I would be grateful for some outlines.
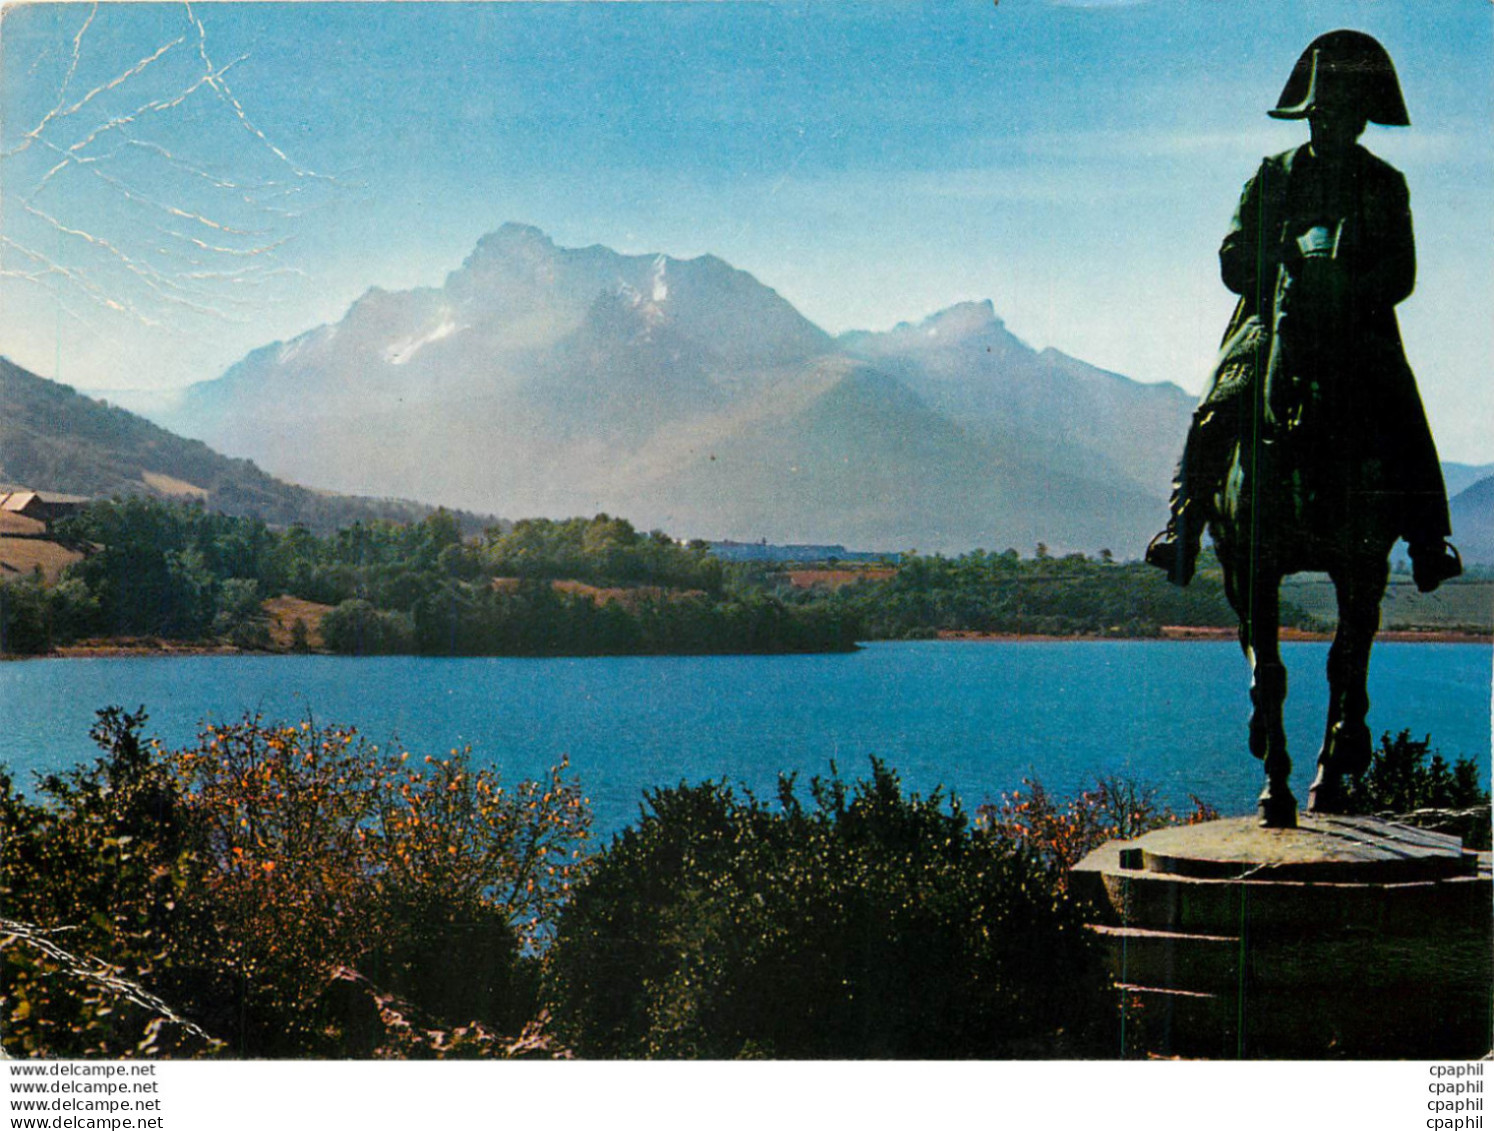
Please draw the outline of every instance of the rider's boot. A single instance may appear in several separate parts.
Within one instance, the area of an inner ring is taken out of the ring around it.
[[[1463,570],[1461,558],[1457,550],[1444,539],[1414,542],[1409,548],[1413,577],[1419,591],[1425,593],[1433,592],[1442,582],[1460,576]]]
[[[1227,406],[1213,405],[1195,411],[1173,481],[1167,527],[1151,540],[1144,554],[1145,562],[1163,570],[1172,584],[1186,586],[1193,577],[1204,531],[1205,519],[1203,501],[1223,477],[1229,450],[1229,438],[1233,431],[1231,411]]]
[[[1145,562],[1165,571],[1170,582],[1180,586],[1186,586],[1194,574],[1202,536],[1201,523],[1189,514],[1191,502],[1175,491],[1171,516],[1165,529],[1151,540],[1145,552]]]

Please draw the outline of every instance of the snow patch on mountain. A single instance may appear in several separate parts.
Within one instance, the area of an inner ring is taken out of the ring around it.
[[[661,254],[655,260],[652,272],[652,300],[655,304],[664,302],[668,296],[668,285],[666,277],[667,267],[667,257]]]
[[[425,346],[450,336],[460,328],[451,316],[450,312],[443,312],[441,319],[434,327],[419,335],[410,337],[390,344],[383,352],[384,360],[393,365],[405,365]]]

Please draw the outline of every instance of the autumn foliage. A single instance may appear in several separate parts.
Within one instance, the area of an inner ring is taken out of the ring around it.
[[[1059,887],[1065,886],[1068,870],[1088,853],[1110,840],[1129,840],[1155,828],[1181,824],[1197,824],[1219,818],[1218,810],[1194,796],[1192,810],[1180,816],[1157,801],[1155,789],[1128,779],[1112,776],[1098,778],[1093,786],[1069,798],[1057,798],[1036,778],[1023,779],[1022,788],[976,810],[978,824],[990,835],[1019,844],[1045,862]]]
[[[465,752],[423,758],[366,743],[350,728],[244,720],[205,728],[194,746],[170,751],[138,739],[144,716],[110,711],[96,734],[108,753],[92,768],[41,783],[50,806],[32,806],[4,783],[7,848],[0,883],[8,916],[35,925],[171,1001],[234,1054],[264,1056],[378,1054],[388,1035],[363,1023],[379,1011],[378,992],[418,1010],[428,1031],[449,1027],[518,1034],[534,1016],[532,952],[580,873],[590,810],[561,765],[543,780],[505,786],[490,770],[473,768]],[[108,1001],[37,1009],[48,965],[15,936],[4,947],[8,1051],[55,1055],[152,1053],[132,1019],[116,1034]],[[333,975],[351,969],[378,991],[359,997]],[[469,1041],[466,1050],[482,1056],[509,1047],[497,1040]],[[454,1042],[431,1037],[420,1047],[450,1051]],[[45,1013],[49,1029],[25,1023]]]

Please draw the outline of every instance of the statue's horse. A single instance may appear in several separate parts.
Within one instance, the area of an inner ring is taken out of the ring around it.
[[[1279,647],[1279,587],[1284,576],[1301,571],[1326,572],[1337,590],[1338,626],[1328,657],[1329,704],[1324,737],[1309,798],[1310,813],[1341,812],[1345,798],[1344,777],[1361,774],[1371,762],[1372,744],[1366,721],[1368,664],[1389,574],[1389,557],[1397,537],[1396,492],[1377,453],[1365,450],[1374,431],[1363,426],[1355,409],[1315,382],[1301,381],[1273,394],[1269,409],[1263,381],[1242,398],[1242,417],[1223,483],[1208,501],[1208,524],[1223,571],[1226,594],[1240,622],[1240,642],[1252,669],[1249,746],[1264,763],[1266,782],[1258,803],[1262,823],[1269,827],[1293,827],[1298,807],[1288,783],[1291,766],[1282,718],[1288,682]]]

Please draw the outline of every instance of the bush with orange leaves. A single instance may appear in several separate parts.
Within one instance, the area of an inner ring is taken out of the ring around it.
[[[368,744],[352,728],[270,724],[248,717],[237,724],[207,727],[196,746],[166,755],[181,783],[188,810],[204,832],[211,896],[225,925],[228,957],[249,997],[268,997],[266,1019],[283,1027],[289,1014],[306,1027],[297,1044],[326,1030],[313,993],[333,966],[349,966],[450,1022],[484,1021],[515,1032],[527,1019],[533,996],[520,959],[533,951],[583,867],[590,811],[563,762],[545,781],[526,780],[506,788],[490,770],[473,768],[466,751],[420,758]]]
[[[1108,841],[1132,839],[1148,831],[1170,825],[1201,823],[1219,818],[1219,811],[1193,795],[1191,811],[1181,817],[1157,801],[1155,788],[1125,778],[1110,776],[1098,778],[1094,786],[1062,801],[1054,798],[1037,778],[1024,778],[1021,789],[1002,796],[1000,803],[988,803],[977,808],[978,825],[992,834],[1027,847],[1049,866],[1060,888],[1065,887],[1069,870],[1089,852]]]
[[[436,1022],[517,1035],[536,1014],[536,950],[584,865],[590,810],[563,763],[541,780],[506,786],[490,770],[474,768],[465,750],[438,759],[378,748],[347,727],[269,723],[257,717],[204,729],[195,745],[175,751],[137,741],[143,712],[110,731],[111,757],[99,763],[100,789],[79,778],[61,809],[45,810],[15,798],[15,816],[29,822],[27,867],[9,869],[2,886],[41,931],[92,920],[91,954],[128,976],[134,975],[237,1056],[379,1055],[387,1042],[367,1024],[367,1006],[338,991],[334,972],[350,968]],[[62,857],[45,846],[67,833],[70,844],[96,826],[116,844],[114,799],[135,775],[170,801],[173,842],[155,851],[137,892],[99,886],[112,902],[138,903],[168,917],[145,939],[111,907],[89,908],[86,894],[59,905],[50,859],[88,872],[93,853],[77,848]],[[55,1026],[32,1053],[78,1056],[66,1033]],[[169,901],[148,885],[168,884]],[[151,962],[136,962],[148,941]]]

